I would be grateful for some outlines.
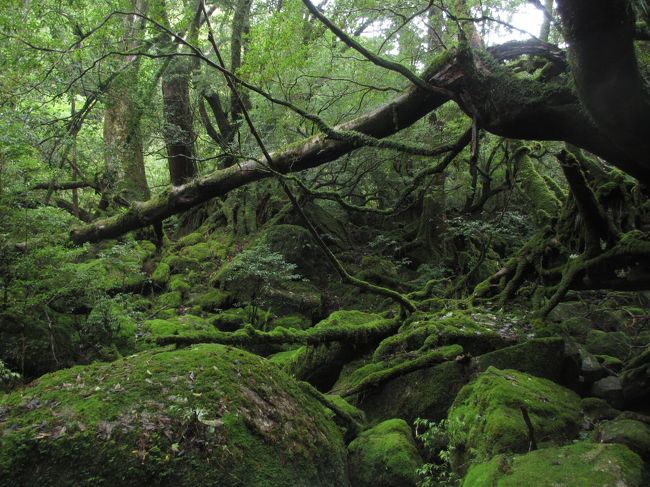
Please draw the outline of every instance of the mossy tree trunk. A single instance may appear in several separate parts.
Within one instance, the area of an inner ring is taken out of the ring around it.
[[[110,193],[128,201],[147,201],[150,197],[144,165],[143,145],[140,125],[142,110],[138,105],[135,91],[138,85],[139,59],[133,55],[125,58],[126,67],[111,85],[105,96],[105,104],[103,133],[105,150],[104,155],[107,188]],[[124,33],[121,43],[125,52],[134,49],[137,45],[138,37],[143,27],[136,16],[124,16]],[[143,0],[134,0],[132,6],[135,11],[143,12],[146,5]],[[105,199],[105,204],[110,203]]]

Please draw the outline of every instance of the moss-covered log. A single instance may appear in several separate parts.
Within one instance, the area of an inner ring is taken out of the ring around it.
[[[287,344],[318,345],[331,342],[364,343],[386,337],[396,332],[401,324],[400,320],[390,319],[380,319],[359,325],[344,323],[330,327],[316,327],[305,330],[289,329],[282,327],[278,327],[268,332],[259,330],[250,325],[234,332],[224,332],[216,331],[211,333],[201,334],[163,336],[156,339],[156,343],[160,345],[175,344],[179,346],[201,343],[217,343],[242,347],[257,346],[283,345]]]
[[[370,374],[352,387],[344,391],[338,392],[341,396],[346,397],[361,393],[373,389],[386,382],[393,379],[409,373],[413,371],[429,367],[453,359],[462,354],[463,348],[459,345],[450,345],[424,353],[414,359],[401,361],[396,365]]]

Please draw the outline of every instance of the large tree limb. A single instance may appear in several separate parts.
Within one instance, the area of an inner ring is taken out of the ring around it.
[[[162,336],[154,340],[159,345],[165,345],[174,344],[178,346],[186,346],[199,343],[217,343],[236,346],[244,348],[257,346],[286,345],[296,344],[316,346],[333,342],[343,342],[347,344],[354,345],[378,341],[395,333],[402,323],[395,319],[379,319],[360,325],[343,325],[328,327],[313,327],[307,330],[300,330],[278,327],[268,332],[259,330],[250,325],[244,327],[234,332],[215,331],[211,333]]]
[[[127,212],[72,231],[71,238],[77,243],[113,238],[132,230],[151,224],[183,211],[217,196],[223,196],[233,189],[261,179],[273,176],[264,163],[252,159],[225,169],[219,170],[181,186],[171,188],[165,193],[144,203],[136,203]],[[411,125],[431,111],[448,101],[447,97],[411,87],[391,102],[350,122],[335,126],[336,131],[353,131],[379,138],[391,135]],[[359,147],[358,139],[333,140],[320,133],[295,145],[271,153],[275,170],[284,174],[303,170],[329,162]],[[451,85],[459,79],[456,72],[435,74],[439,82]]]
[[[559,0],[558,5],[564,26],[565,35],[568,41],[572,72],[581,101],[594,121],[620,150],[636,161],[639,166],[635,173],[644,172],[647,183],[650,172],[650,138],[647,133],[650,126],[650,90],[640,72],[634,47],[635,21],[631,1],[627,0]]]
[[[510,43],[490,48],[492,60],[472,55],[471,51],[451,54],[443,61],[430,68],[421,77],[436,86],[459,93],[461,107],[477,120],[481,127],[497,135],[516,139],[565,141],[596,154],[646,183],[650,183],[650,171],[644,170],[643,161],[614,145],[609,135],[596,125],[584,111],[579,99],[569,86],[561,79],[546,83],[516,77],[497,61],[512,57],[516,53],[525,54],[530,49],[536,55],[547,51],[548,57],[558,59],[558,53],[537,41],[516,44]],[[333,133],[348,133],[350,137],[335,138],[322,133],[271,153],[275,171],[284,174],[300,171],[319,166],[365,145],[364,135],[374,140],[390,136],[411,125],[449,100],[447,96],[412,86],[392,101],[352,121],[333,127]],[[217,196],[223,196],[235,188],[274,175],[263,162],[252,159],[170,189],[158,197],[143,203],[136,203],[124,213],[72,231],[71,238],[78,243],[113,238],[132,230],[158,222]]]

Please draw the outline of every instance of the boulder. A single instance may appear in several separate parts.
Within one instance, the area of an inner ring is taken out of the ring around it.
[[[351,486],[358,487],[415,487],[417,479],[416,470],[423,464],[415,444],[410,428],[406,422],[400,419],[392,419],[383,422],[359,435],[348,447],[348,457]]]
[[[564,339],[560,337],[532,339],[520,344],[500,349],[477,357],[473,359],[473,366],[481,373],[491,366],[502,369],[512,369],[556,381],[561,381],[565,379],[565,374],[571,365],[565,353],[565,346]]]
[[[624,404],[623,387],[620,379],[615,376],[609,376],[595,382],[591,388],[591,395],[605,400],[615,408],[622,408]]]
[[[595,433],[595,440],[602,443],[618,443],[623,444],[642,457],[645,462],[650,461],[650,427],[647,423],[632,419],[627,419],[622,416],[611,421],[605,421],[599,424]]]
[[[625,446],[616,444],[609,445],[580,442],[569,446],[541,449],[522,455],[517,455],[511,458],[500,454],[487,463],[472,465],[462,483],[462,487],[481,487],[485,486],[514,487],[528,486],[543,487],[569,486],[574,487],[644,487],[644,466],[642,460]]]
[[[235,348],[218,345],[203,345],[177,351],[153,350],[108,363],[80,366],[46,375],[22,390],[0,397],[0,486],[61,486],[94,485],[129,486],[169,485],[270,486],[315,486],[348,485],[346,454],[341,432],[332,419],[332,412],[294,380],[265,359]]]
[[[499,453],[510,452],[527,452],[531,445],[529,431],[525,415],[529,417],[537,444],[562,444],[576,437],[583,419],[580,404],[580,398],[573,392],[550,381],[513,370],[500,370],[490,366],[486,371],[461,389],[448,415],[450,438],[458,457],[455,462],[456,470],[462,472],[469,462],[486,460]]]
[[[630,360],[621,373],[621,380],[623,388],[623,394],[627,402],[637,402],[641,404],[646,403],[650,400],[650,345],[642,353]]]
[[[438,421],[444,418],[456,395],[467,380],[467,368],[463,363],[456,361],[451,361],[411,372],[388,381],[376,390],[354,397],[355,404],[365,412],[370,422],[381,421],[392,417],[402,418],[410,424],[420,417]],[[335,388],[339,387],[338,383]]]
[[[591,330],[588,334],[586,339],[585,348],[591,353],[595,355],[605,355],[618,358],[623,361],[629,357],[631,349],[631,340],[624,332],[606,332],[598,330]]]

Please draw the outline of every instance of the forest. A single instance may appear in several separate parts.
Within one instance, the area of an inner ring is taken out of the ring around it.
[[[329,487],[641,487],[650,485],[650,1],[635,0],[1,0],[0,19],[0,487],[118,486]]]

